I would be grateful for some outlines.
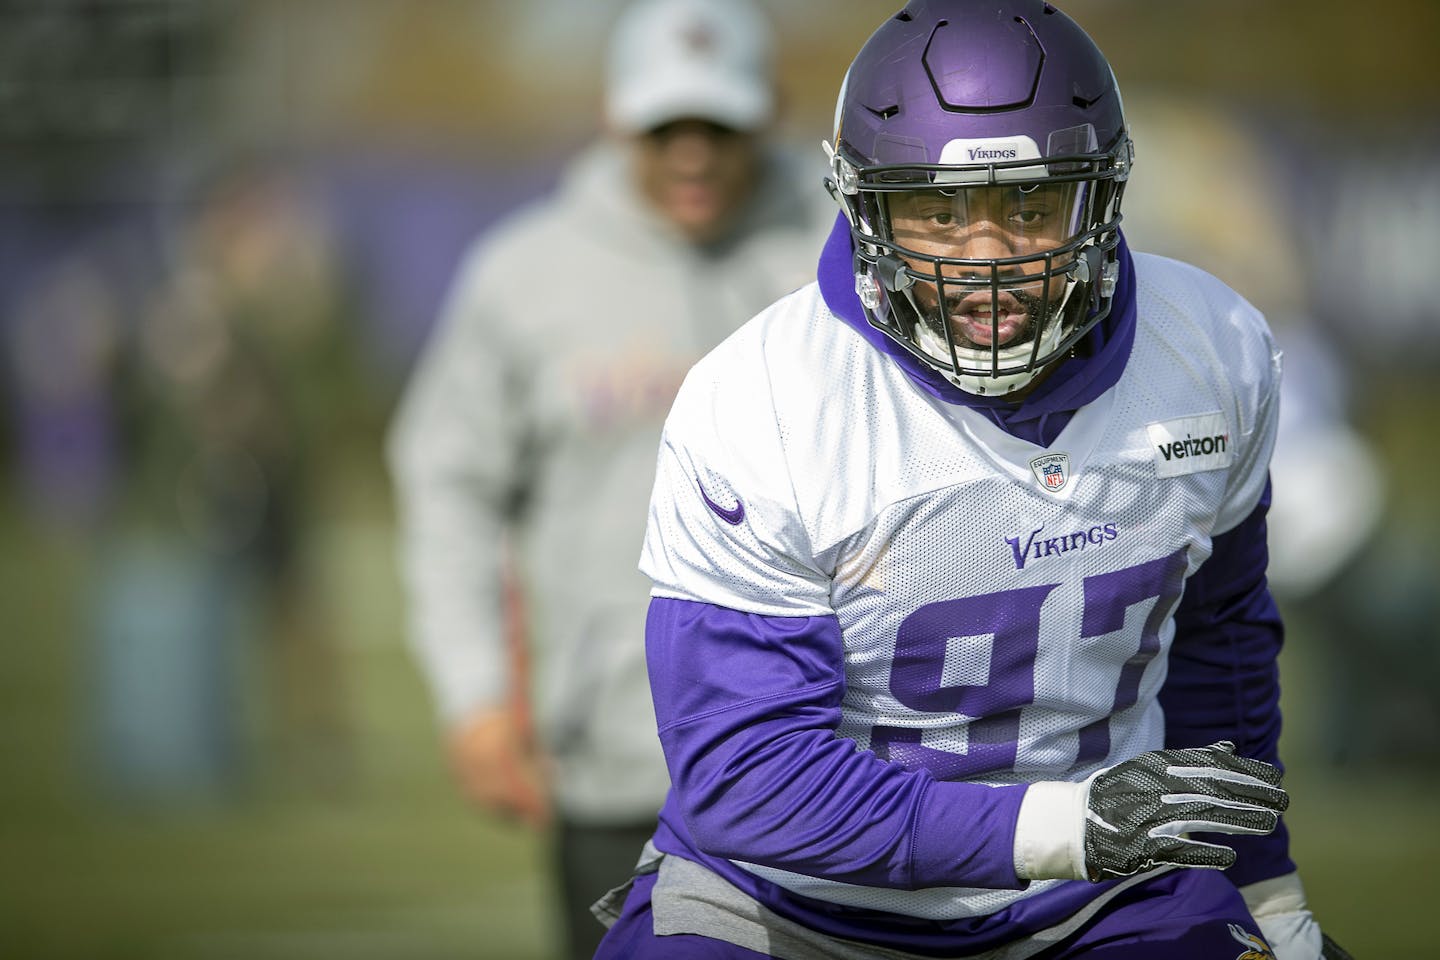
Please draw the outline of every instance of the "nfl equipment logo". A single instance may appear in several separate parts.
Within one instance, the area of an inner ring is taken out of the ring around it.
[[[1036,478],[1044,489],[1050,492],[1057,492],[1064,488],[1070,476],[1069,456],[1065,453],[1043,455],[1031,460],[1030,465]]]

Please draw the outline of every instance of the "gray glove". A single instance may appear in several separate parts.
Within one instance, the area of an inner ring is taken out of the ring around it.
[[[1268,763],[1236,756],[1233,743],[1221,742],[1202,748],[1166,749],[1145,753],[1100,772],[1090,782],[1084,838],[1085,872],[1091,881],[1123,877],[1164,864],[1225,869],[1235,862],[1235,852],[1226,846],[1194,840],[1181,835],[1193,831],[1264,835],[1274,830],[1289,801],[1287,793],[1279,787],[1282,772]]]

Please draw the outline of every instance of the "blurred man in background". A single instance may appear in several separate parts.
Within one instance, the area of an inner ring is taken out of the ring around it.
[[[768,27],[754,9],[732,0],[641,0],[624,11],[611,38],[605,103],[608,135],[577,156],[554,193],[520,211],[478,242],[465,259],[393,426],[388,452],[398,491],[413,643],[435,694],[456,776],[467,795],[483,809],[537,826],[554,823],[569,955],[590,957],[604,929],[587,912],[590,903],[627,877],[654,824],[669,781],[656,735],[643,658],[646,581],[635,569],[660,427],[682,377],[695,360],[768,302],[814,278],[813,248],[832,218],[819,183],[767,142],[765,132],[776,112]]]

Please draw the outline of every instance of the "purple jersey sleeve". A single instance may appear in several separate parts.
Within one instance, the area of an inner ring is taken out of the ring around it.
[[[1015,889],[1023,886],[1013,868],[1014,826],[1024,787],[938,781],[924,770],[906,770],[836,735],[844,688],[841,632],[835,617],[775,617],[750,614],[694,601],[653,598],[647,622],[647,657],[660,734],[687,840],[705,854],[849,883],[907,889],[947,885]]]
[[[1188,581],[1176,617],[1176,634],[1169,660],[1169,673],[1159,698],[1166,714],[1166,747],[1197,746],[1224,739],[1236,742],[1238,753],[1279,765],[1278,743],[1281,727],[1277,657],[1283,640],[1283,625],[1265,579],[1268,560],[1266,515],[1270,501],[1269,483],[1254,510],[1239,526],[1215,538],[1213,554]],[[1238,886],[1289,873],[1296,868],[1288,853],[1288,835],[1283,820],[1277,830],[1266,836],[1209,836],[1209,840],[1233,847],[1238,853],[1237,863],[1227,873]]]

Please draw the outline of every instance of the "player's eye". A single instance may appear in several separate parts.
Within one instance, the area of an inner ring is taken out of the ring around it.
[[[1053,228],[1057,211],[1057,206],[1038,197],[1015,207],[1010,213],[1008,218],[1014,229],[1030,234]]]
[[[928,199],[902,209],[897,214],[903,219],[907,219],[930,227],[947,228],[954,224],[957,219],[952,203],[946,200]]]

